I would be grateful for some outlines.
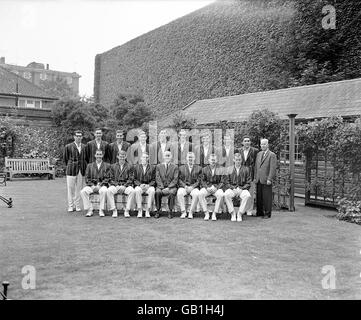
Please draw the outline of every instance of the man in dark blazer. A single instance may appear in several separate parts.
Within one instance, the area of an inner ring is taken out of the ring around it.
[[[68,212],[74,212],[74,206],[76,211],[81,211],[80,204],[80,190],[84,187],[85,181],[85,177],[84,179],[87,164],[86,161],[86,145],[81,143],[82,137],[82,132],[78,130],[74,132],[74,142],[67,144],[64,149],[63,156],[63,160],[66,167],[67,190],[68,206]]]
[[[109,208],[113,211],[112,217],[117,217],[118,215],[117,209],[116,209],[114,196],[118,193],[127,195],[127,200],[126,207],[124,211],[124,217],[128,218],[130,217],[129,212],[135,196],[135,191],[133,187],[133,169],[131,165],[126,162],[126,150],[119,150],[117,157],[119,161],[111,166],[110,175],[110,185],[107,191],[107,200]]]
[[[133,173],[135,189],[135,198],[138,211],[137,217],[140,218],[142,217],[142,194],[148,194],[148,200],[145,215],[146,218],[150,218],[150,213],[154,201],[155,191],[156,166],[149,164],[149,156],[147,153],[143,153],[140,159],[140,163],[135,165],[133,169]]]
[[[178,158],[173,160],[175,161],[174,162],[179,165],[177,166],[184,165],[187,163],[187,156],[188,152],[194,152],[197,157],[196,153],[195,146],[193,143],[189,142],[187,131],[183,129],[182,128],[178,134],[179,140],[179,141],[177,145],[178,151],[176,155],[174,153],[174,157]]]
[[[171,143],[167,140],[167,130],[164,129],[159,132],[158,139],[158,141],[151,144],[149,148],[150,156],[150,163],[155,165],[164,163],[163,155],[165,151],[173,151],[173,147]]]
[[[202,169],[201,182],[201,189],[199,193],[199,202],[203,211],[205,215],[204,220],[209,220],[210,215],[207,206],[206,197],[212,195],[216,196],[216,201],[212,215],[212,220],[216,222],[216,214],[219,213],[220,204],[224,194],[222,189],[223,185],[223,181],[222,176],[223,171],[221,167],[217,163],[217,154],[210,154],[208,159],[209,165],[208,165]]]
[[[277,163],[277,159],[276,154],[269,150],[269,145],[267,139],[261,139],[261,149],[262,151],[258,153],[255,167],[254,180],[256,184],[256,200],[257,210],[256,215],[265,218],[270,218],[271,216],[273,200],[272,199],[272,183],[274,179],[276,174]]]
[[[112,164],[118,163],[118,157],[117,157],[120,150],[127,151],[131,144],[125,141],[124,140],[124,134],[123,130],[119,129],[120,130],[116,130],[116,141],[109,144],[108,147],[108,151],[107,151],[109,159],[109,163]]]
[[[206,132],[205,134],[204,132],[201,138],[201,144],[199,154],[200,152],[200,163],[201,167],[204,167],[209,164],[208,162],[208,158],[211,153],[216,153],[216,151],[211,142],[211,134],[210,132]]]
[[[157,189],[156,187],[155,197],[156,207],[157,211],[154,218],[159,218],[161,211],[161,204],[163,196],[168,196],[168,205],[169,209],[168,218],[172,218],[172,214],[175,202],[175,197],[177,193],[178,175],[178,166],[172,163],[171,164],[172,156],[171,151],[165,151],[163,155],[164,163],[157,165],[156,172],[156,181]]]
[[[223,139],[223,143],[221,152],[222,152],[221,156],[222,156],[220,163],[222,165],[227,168],[233,168],[234,163],[233,162],[234,154],[235,146],[234,148],[234,143],[231,136],[228,134],[226,134]]]
[[[192,198],[191,206],[189,211],[188,218],[191,219],[193,218],[193,214],[196,209],[198,203],[199,191],[200,182],[201,182],[202,167],[198,165],[194,164],[195,158],[194,152],[189,152],[187,155],[187,164],[183,165],[179,167],[178,184],[177,198],[181,211],[181,218],[183,219],[187,217],[185,206],[185,201],[184,197],[188,194],[190,194]]]
[[[145,132],[141,131],[138,135],[138,141],[137,141],[130,146],[128,150],[127,160],[129,164],[135,165],[140,163],[141,158],[144,153],[148,155],[149,158],[150,150],[150,146],[147,142],[147,136]]]
[[[102,140],[102,137],[103,133],[101,128],[96,128],[94,132],[95,139],[88,142],[86,146],[86,160],[88,164],[94,162],[95,162],[95,154],[97,150],[101,150],[103,154],[103,161],[108,162],[109,162],[108,151],[108,144],[107,142]]]
[[[247,215],[251,216],[252,214],[254,201],[255,187],[254,179],[254,175],[256,160],[257,155],[259,151],[258,149],[251,146],[251,141],[250,136],[246,135],[245,135],[242,142],[243,146],[243,147],[239,149],[239,151],[242,157],[242,166],[245,166],[249,168],[252,181],[250,190],[249,191],[252,197],[252,199],[250,200],[252,204],[247,212]]]
[[[107,189],[109,185],[110,173],[110,164],[103,161],[104,154],[102,150],[97,150],[95,153],[95,157],[96,161],[87,165],[85,176],[87,185],[81,190],[81,195],[84,205],[84,209],[88,211],[86,215],[88,217],[93,216],[93,208],[89,198],[89,195],[94,192],[99,192],[99,198],[100,202],[99,209],[99,216],[104,218],[105,202],[107,194]]]
[[[231,221],[242,221],[242,215],[249,209],[251,196],[248,190],[251,186],[251,178],[249,168],[241,165],[242,161],[241,155],[237,151],[234,155],[234,166],[232,172],[224,176],[224,196],[228,211],[231,215]],[[236,213],[233,204],[233,198],[236,196],[240,197],[241,203],[238,211],[236,215]]]

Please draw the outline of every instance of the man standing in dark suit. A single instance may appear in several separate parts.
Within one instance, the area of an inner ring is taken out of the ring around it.
[[[143,153],[140,159],[140,163],[135,165],[133,170],[134,176],[135,196],[138,212],[137,218],[142,218],[142,194],[148,194],[148,200],[145,215],[146,218],[150,218],[150,212],[152,208],[152,205],[154,201],[155,191],[156,166],[149,164],[149,156],[147,153]]]
[[[234,147],[234,143],[230,135],[228,134],[226,134],[223,139],[224,143],[222,147],[222,153],[221,155],[222,157],[220,162],[224,167],[232,169],[233,167]]]
[[[168,218],[172,218],[172,212],[174,207],[175,201],[175,197],[177,192],[178,176],[178,168],[175,164],[171,163],[172,155],[170,151],[165,151],[163,155],[164,163],[157,165],[156,172],[156,184],[157,186],[155,194],[155,199],[157,211],[154,218],[159,218],[161,210],[161,205],[163,195],[168,195],[168,205],[169,209]]]
[[[78,130],[74,134],[74,142],[67,144],[64,149],[63,158],[64,163],[66,166],[67,190],[68,206],[68,212],[74,211],[74,205],[77,211],[81,211],[80,204],[80,192],[86,182],[84,178],[87,164],[86,161],[86,145],[81,143],[82,137],[82,132]]]
[[[120,130],[116,130],[116,141],[109,144],[108,147],[108,155],[110,164],[113,164],[118,163],[118,157],[117,157],[120,150],[127,151],[131,144],[125,141],[124,142],[123,130],[119,129]]]
[[[126,162],[126,150],[120,150],[117,157],[119,161],[111,166],[110,182],[110,186],[107,191],[107,198],[108,204],[110,208],[113,212],[112,217],[116,218],[118,215],[117,209],[116,209],[114,196],[118,193],[127,195],[127,200],[126,207],[124,211],[124,217],[128,218],[130,217],[129,212],[134,199],[135,193],[133,186],[133,173],[132,166]]]
[[[85,210],[88,210],[86,217],[89,217],[93,215],[93,208],[89,198],[90,194],[94,192],[99,192],[99,198],[100,202],[99,209],[99,216],[104,218],[105,202],[107,193],[107,189],[109,185],[110,173],[110,164],[103,161],[103,151],[98,149],[95,153],[95,157],[96,161],[87,165],[85,177],[87,186],[84,187],[81,191],[81,195],[83,202]]]
[[[187,164],[180,166],[179,170],[179,174],[178,183],[179,188],[177,192],[177,197],[178,201],[181,211],[181,218],[184,219],[187,215],[185,207],[185,196],[189,194],[192,198],[191,205],[188,216],[189,219],[193,219],[193,214],[196,209],[198,202],[199,192],[199,188],[201,180],[202,167],[198,165],[194,164],[195,160],[195,156],[194,152],[188,152],[187,157]]]
[[[261,139],[261,151],[257,155],[255,170],[254,176],[255,176],[254,180],[256,184],[256,196],[257,212],[257,216],[261,216],[264,218],[271,218],[272,206],[273,203],[272,198],[272,182],[274,179],[276,174],[277,160],[276,154],[269,150],[268,139]]]
[[[253,205],[248,208],[247,215],[252,216],[253,206],[254,202],[255,184],[253,180],[254,180],[254,175],[256,160],[257,155],[259,151],[257,148],[251,147],[251,140],[249,136],[245,135],[242,142],[243,146],[239,151],[241,155],[242,159],[242,166],[245,166],[249,168],[250,175],[252,180],[251,186],[249,190],[250,193],[252,198],[250,201]]]
[[[103,133],[101,128],[96,128],[94,132],[95,139],[88,142],[86,146],[86,159],[88,164],[94,162],[95,162],[95,154],[97,150],[101,150],[103,154],[103,161],[105,162],[109,162],[108,151],[108,144],[107,142],[102,140],[102,137]]]
[[[165,151],[170,151],[172,152],[173,147],[171,143],[167,140],[167,131],[164,129],[159,132],[158,139],[158,141],[151,144],[149,148],[150,156],[150,163],[155,165],[164,163],[163,155]]]

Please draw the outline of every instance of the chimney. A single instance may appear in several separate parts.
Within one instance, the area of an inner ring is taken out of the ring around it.
[[[49,70],[49,64],[46,64],[46,70]]]
[[[5,64],[5,57],[1,57],[0,60],[0,64]]]

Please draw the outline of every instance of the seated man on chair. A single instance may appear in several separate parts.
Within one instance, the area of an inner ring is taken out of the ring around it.
[[[177,193],[177,197],[178,201],[181,211],[181,218],[184,219],[187,215],[185,207],[185,196],[190,194],[192,198],[191,206],[189,211],[188,218],[191,219],[193,218],[193,214],[196,208],[198,201],[200,180],[202,171],[202,167],[198,165],[194,164],[195,158],[194,152],[188,152],[187,157],[187,164],[180,166],[179,171],[179,180],[178,184],[179,188]]]
[[[178,175],[178,167],[174,164],[171,163],[172,155],[170,151],[165,151],[163,154],[164,163],[157,165],[156,172],[156,182],[157,186],[155,194],[155,199],[157,211],[154,218],[159,218],[161,210],[161,204],[163,196],[168,196],[168,205],[169,209],[168,218],[172,218],[172,212],[174,207],[175,201],[175,197],[177,193]]]
[[[83,202],[85,210],[88,210],[86,216],[89,217],[93,215],[93,208],[89,198],[91,193],[99,191],[100,206],[99,207],[99,216],[104,218],[105,201],[107,193],[107,189],[110,176],[110,164],[103,161],[103,151],[99,149],[95,153],[95,157],[96,161],[87,165],[85,176],[87,186],[84,187],[81,191],[81,195]]]
[[[145,215],[145,217],[150,218],[150,212],[154,200],[155,190],[156,166],[149,164],[149,156],[147,153],[143,153],[140,159],[140,163],[134,166],[134,174],[135,196],[138,213],[137,217],[140,218],[142,217],[142,194],[148,194],[148,200]]]
[[[119,150],[117,157],[119,161],[111,166],[111,171],[110,175],[111,177],[110,182],[110,186],[107,191],[107,198],[108,204],[110,208],[113,212],[112,217],[117,217],[118,215],[117,209],[116,209],[114,196],[117,194],[123,194],[127,195],[127,200],[126,207],[124,213],[124,217],[130,217],[129,213],[134,197],[135,193],[133,186],[133,173],[132,166],[126,162],[126,156],[127,152],[124,150]]]
[[[205,215],[204,220],[209,220],[209,212],[207,206],[206,197],[212,195],[216,196],[216,201],[212,215],[212,219],[213,221],[217,220],[216,215],[219,211],[220,204],[224,193],[222,189],[223,183],[222,170],[217,164],[217,154],[211,153],[208,158],[209,165],[203,168],[202,172],[201,185],[202,188],[199,193],[199,201],[202,209]]]
[[[224,196],[228,211],[231,215],[231,221],[242,221],[242,215],[249,210],[250,205],[251,205],[250,201],[252,198],[249,190],[251,186],[251,176],[249,168],[246,166],[241,166],[242,160],[242,155],[238,152],[234,154],[234,165],[233,170],[229,174],[224,176],[224,185],[223,190],[225,190]],[[236,215],[232,201],[235,196],[240,196],[241,202],[236,218]]]

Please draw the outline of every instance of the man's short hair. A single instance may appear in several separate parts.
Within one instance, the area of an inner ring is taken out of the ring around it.
[[[187,153],[187,157],[191,155],[193,157],[195,157],[195,153],[191,151]]]
[[[243,139],[247,139],[251,140],[250,136],[248,135],[244,135],[242,139],[243,142],[245,140]]]
[[[143,152],[141,156],[141,157],[146,156],[148,158],[149,158],[149,154],[147,152]]]
[[[260,140],[261,144],[263,140],[264,141],[268,144],[269,142],[269,140],[265,138],[261,138]]]
[[[102,153],[104,152],[100,149],[97,149],[95,153],[95,154],[100,153],[104,154]]]
[[[236,159],[241,158],[241,153],[238,151],[234,153],[234,158],[238,158]]]
[[[229,133],[225,134],[223,139],[226,139],[224,138],[229,137],[232,141],[232,137],[231,134],[227,134]]]
[[[98,127],[96,128],[95,128],[94,132],[99,131],[103,132],[103,129],[99,127]]]
[[[121,133],[124,134],[124,130],[122,129],[117,129],[116,131],[116,135],[117,133]]]
[[[124,150],[120,150],[118,153],[118,158],[121,154],[122,155],[126,156],[127,154],[128,153]]]
[[[208,157],[209,158],[213,158],[213,157],[217,158],[217,154],[215,153],[210,153]]]

